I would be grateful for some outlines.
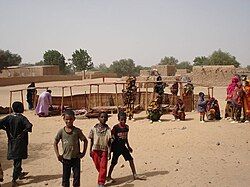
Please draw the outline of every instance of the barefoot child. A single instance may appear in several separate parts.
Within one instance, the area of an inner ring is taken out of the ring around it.
[[[87,149],[87,146],[88,142],[86,138],[80,129],[74,126],[73,124],[75,120],[75,115],[73,111],[71,110],[66,110],[63,115],[63,119],[66,125],[65,127],[59,130],[55,138],[54,145],[54,149],[57,157],[60,162],[62,162],[63,166],[62,186],[67,187],[71,186],[70,185],[70,180],[71,168],[73,171],[73,186],[76,187],[80,187],[80,159],[84,157]],[[59,154],[58,145],[60,139],[62,143],[63,153],[62,155]],[[80,152],[80,144],[79,140],[83,141],[84,143],[83,150],[84,151]]]
[[[13,174],[12,177],[13,177],[12,182],[12,186],[17,186],[17,179],[21,179],[29,173],[27,172],[22,172],[22,161],[23,159],[27,159],[28,155],[28,132],[32,132],[32,125],[26,117],[21,114],[24,112],[24,107],[22,103],[20,102],[15,102],[12,104],[12,108],[14,112],[14,113],[9,115],[4,118],[0,120],[0,129],[2,129],[6,131],[8,139],[8,150],[7,159],[9,160],[13,160],[14,162]]]
[[[98,185],[99,187],[103,187],[105,183],[106,179],[107,169],[108,157],[110,157],[110,153],[111,134],[111,130],[107,124],[106,123],[108,119],[108,114],[105,112],[101,112],[98,117],[99,123],[94,126],[91,130],[89,134],[89,137],[91,141],[90,146],[90,157],[92,158],[98,172],[99,172],[98,179]]]
[[[127,119],[126,113],[122,112],[119,112],[118,114],[118,118],[119,124],[115,125],[112,130],[113,139],[114,139],[112,143],[112,149],[113,155],[112,159],[107,178],[107,182],[114,182],[114,179],[112,179],[111,175],[114,168],[117,163],[119,156],[122,155],[126,161],[129,161],[130,167],[132,171],[133,177],[135,179],[143,179],[137,175],[134,163],[133,158],[130,153],[134,152],[133,151],[129,144],[128,139],[129,126],[126,123],[126,117]]]

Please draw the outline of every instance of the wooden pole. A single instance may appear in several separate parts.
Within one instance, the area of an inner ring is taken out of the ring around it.
[[[99,93],[100,95],[99,90],[99,83],[97,86],[97,106],[100,106],[99,99],[100,99],[99,96],[100,96]]]
[[[23,92],[23,90],[21,90],[21,100],[23,105],[24,105]]]
[[[208,94],[209,98],[213,97],[213,87],[208,87]],[[210,92],[211,89],[211,94]]]
[[[9,113],[11,113],[11,109],[12,99],[12,91],[10,91],[10,104]]]
[[[138,98],[139,96],[138,101],[140,107],[141,105],[140,106],[141,102],[140,104],[141,101],[141,97],[140,86],[141,86],[139,82],[138,86],[139,84],[138,89],[139,87],[139,94]]]
[[[63,112],[64,102],[64,87],[62,87],[62,93],[61,106],[61,114]]]
[[[118,95],[117,84],[115,82],[115,92],[116,96],[115,94],[116,98],[116,105],[118,108]]]
[[[73,100],[72,91],[72,87],[70,85],[70,89],[71,101],[71,107],[73,110]]]
[[[89,95],[89,99],[88,103],[89,101],[88,106],[88,111],[90,109],[91,105],[91,99],[90,101],[91,97],[91,91],[92,85],[90,83],[90,91]]]
[[[145,105],[145,109],[147,113],[148,105],[148,83],[146,81],[146,94],[145,99],[146,97],[145,101],[146,99]]]
[[[183,91],[183,86],[181,82],[179,82],[180,86],[180,97],[183,101],[183,93],[184,89]]]

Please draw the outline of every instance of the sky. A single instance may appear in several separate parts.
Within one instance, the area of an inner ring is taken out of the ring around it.
[[[179,62],[186,61],[193,63],[194,58],[198,56],[208,56],[218,49],[227,52],[236,57],[236,59],[243,66],[250,65],[250,0],[39,0],[0,0],[0,49],[5,50],[9,50],[13,53],[18,54],[22,57],[22,63],[35,63],[43,59],[44,52],[50,50],[57,50],[64,55],[66,59],[71,58],[74,51],[78,49],[82,49],[87,50],[93,61],[95,66],[101,63],[104,63],[109,66],[113,61],[130,58],[133,59],[136,65],[149,66],[159,63],[162,58],[172,56],[179,60]]]

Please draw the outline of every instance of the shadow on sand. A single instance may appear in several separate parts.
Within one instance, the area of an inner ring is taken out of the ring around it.
[[[115,178],[115,182],[110,184],[104,185],[107,186],[111,186],[116,185],[129,187],[133,187],[134,185],[135,184],[131,184],[134,180],[132,176],[133,175],[130,175],[122,177],[118,178]],[[169,174],[169,171],[153,171],[149,172],[142,173],[139,175],[146,176],[147,178],[150,177],[151,177],[159,175],[165,175]]]
[[[40,143],[42,144],[29,144],[28,149],[28,155],[29,155],[28,159],[22,160],[25,162],[22,164],[28,163],[41,158],[44,158],[46,155],[42,153],[42,150],[47,150],[50,145],[51,144],[44,143]],[[5,142],[0,144],[0,158],[3,169],[5,170],[12,167],[13,163],[13,161],[11,160],[7,160],[7,142]],[[5,137],[6,139],[7,141],[7,137]],[[1,138],[2,140],[2,135]]]
[[[18,182],[18,186],[26,185],[30,184],[34,184],[38,183],[52,180],[57,179],[62,177],[62,175],[60,174],[56,174],[58,175],[46,175],[28,176],[23,180],[21,181],[16,181]],[[11,182],[9,182],[7,183],[2,185],[2,187],[11,187],[12,183],[11,185]],[[28,182],[25,182],[26,181]]]

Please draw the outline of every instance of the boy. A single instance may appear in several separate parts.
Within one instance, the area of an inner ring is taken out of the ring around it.
[[[133,151],[129,144],[128,139],[129,126],[126,123],[126,117],[127,119],[126,113],[122,112],[119,112],[118,114],[118,118],[119,124],[115,125],[112,130],[113,140],[112,145],[112,149],[113,155],[112,159],[107,178],[107,182],[111,182],[109,183],[115,182],[114,179],[112,179],[111,175],[114,168],[117,163],[119,156],[122,155],[126,161],[129,161],[130,167],[132,171],[134,180],[139,179],[143,180],[142,179],[144,178],[138,176],[136,173],[136,171],[134,163],[133,158],[130,153],[134,152]]]
[[[84,157],[86,153],[88,141],[80,129],[74,126],[73,124],[75,120],[75,115],[73,111],[71,110],[66,110],[63,115],[63,119],[66,125],[65,127],[59,130],[55,138],[54,144],[54,148],[58,161],[62,162],[63,166],[62,186],[67,187],[71,186],[70,185],[70,180],[69,182],[71,171],[71,167],[73,171],[73,186],[76,187],[80,187],[80,159]],[[62,144],[63,154],[59,155],[58,144],[61,139]],[[80,144],[79,140],[83,141],[84,143],[83,152],[80,152]]]
[[[106,181],[107,167],[108,160],[110,157],[110,152],[111,134],[111,130],[107,124],[106,123],[108,119],[108,114],[105,112],[101,112],[98,117],[99,123],[94,126],[91,130],[89,134],[89,138],[91,139],[90,150],[90,157],[92,158],[98,172],[99,172],[98,179],[98,186],[100,187],[104,187],[105,181]]]
[[[29,173],[27,172],[22,172],[22,159],[27,159],[28,155],[28,132],[32,132],[32,125],[25,116],[21,115],[24,111],[24,107],[22,103],[20,102],[15,102],[12,104],[12,108],[14,112],[14,113],[7,116],[1,120],[0,121],[0,129],[2,129],[6,131],[8,139],[8,148],[7,159],[9,160],[13,160],[14,162],[12,185],[12,186],[16,186],[18,185],[16,181],[18,179],[22,179]]]

